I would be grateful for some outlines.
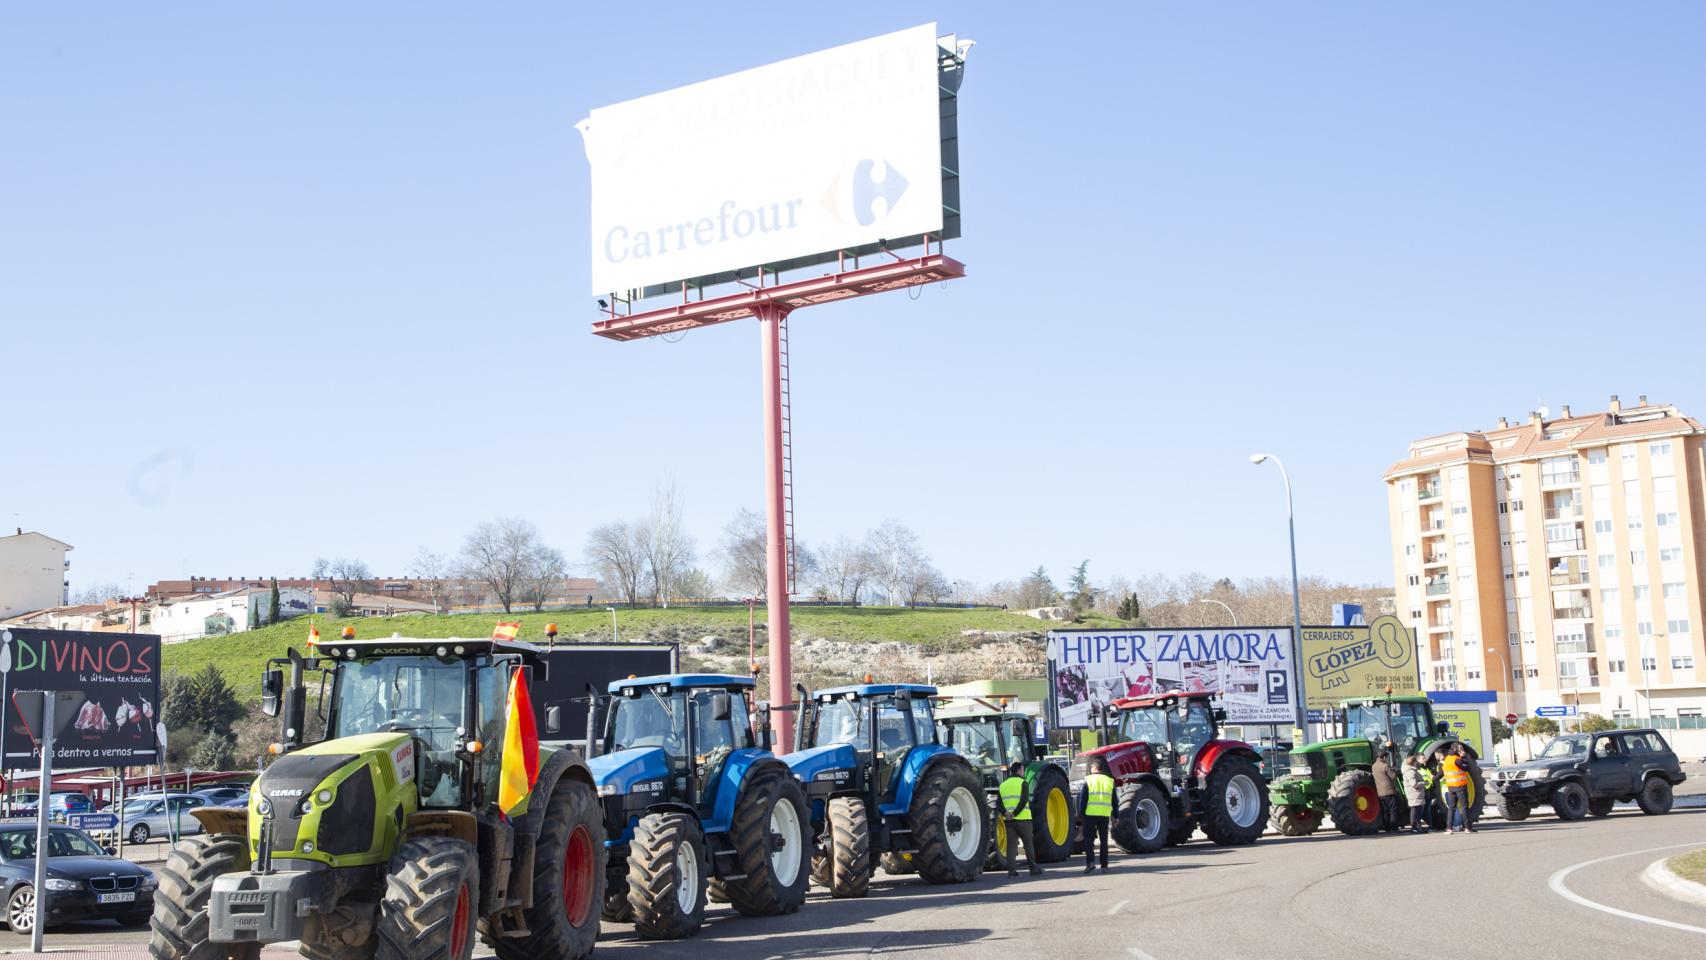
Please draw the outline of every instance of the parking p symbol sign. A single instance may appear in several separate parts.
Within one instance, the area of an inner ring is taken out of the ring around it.
[[[1287,673],[1283,670],[1266,670],[1265,675],[1265,686],[1267,694],[1267,703],[1272,704],[1289,704],[1291,700]]]

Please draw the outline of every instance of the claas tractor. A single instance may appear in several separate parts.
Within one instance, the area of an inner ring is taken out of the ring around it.
[[[803,903],[809,880],[807,813],[804,793],[787,766],[769,751],[767,709],[748,707],[755,682],[748,676],[674,674],[620,680],[608,685],[609,701],[596,705],[587,729],[604,731],[590,765],[603,805],[610,853],[604,919],[634,923],[639,936],[649,939],[675,939],[695,934],[702,924],[708,898],[728,902],[744,916],[791,914]]]
[[[1307,836],[1320,828],[1326,814],[1331,813],[1335,826],[1346,835],[1369,835],[1382,829],[1380,805],[1371,769],[1376,755],[1385,750],[1395,770],[1411,755],[1419,757],[1432,781],[1428,802],[1430,822],[1442,827],[1447,813],[1441,767],[1444,747],[1461,742],[1451,731],[1448,722],[1435,722],[1431,702],[1424,696],[1391,696],[1341,701],[1337,737],[1291,750],[1289,774],[1270,783],[1273,827],[1285,836]],[[1477,819],[1485,796],[1485,783],[1477,766],[1470,771],[1469,817]],[[1464,745],[1472,757],[1476,755],[1472,747]]]
[[[795,734],[795,751],[782,757],[806,789],[814,842],[812,877],[836,898],[864,896],[879,858],[894,872],[915,871],[930,883],[965,883],[980,875],[986,855],[988,813],[981,780],[966,759],[938,742],[931,701],[937,689],[926,685],[868,683],[800,693],[801,713]]]
[[[1117,844],[1128,853],[1146,853],[1188,841],[1198,827],[1216,845],[1245,845],[1255,842],[1265,830],[1267,798],[1258,751],[1242,741],[1219,738],[1219,726],[1225,715],[1208,694],[1169,693],[1116,700],[1111,705],[1117,742],[1078,754],[1070,771],[1076,797],[1096,758],[1104,759],[1118,785],[1119,814],[1109,831]]]
[[[276,755],[254,784],[248,809],[193,810],[207,832],[178,843],[161,868],[149,949],[155,960],[257,959],[264,944],[299,940],[301,954],[314,960],[467,960],[479,935],[505,960],[587,957],[596,941],[604,882],[605,831],[591,774],[577,752],[538,746],[524,690],[540,652],[529,644],[498,640],[392,639],[323,643],[312,658],[297,654],[267,662],[263,674],[263,712],[281,718],[283,738],[268,749]],[[307,743],[305,675],[318,672],[324,738]],[[510,711],[516,711],[515,754],[504,755]],[[544,720],[548,733],[562,722],[555,707]]]
[[[1025,714],[1005,712],[987,701],[978,700],[974,702],[992,712],[937,718],[938,739],[969,761],[981,780],[993,817],[991,849],[985,866],[992,870],[1007,870],[1005,825],[1000,813],[999,786],[1012,762],[1022,763],[1033,812],[1036,850],[1026,852],[1044,864],[1062,861],[1071,856],[1077,820],[1065,769],[1043,759],[1035,745],[1033,719]]]

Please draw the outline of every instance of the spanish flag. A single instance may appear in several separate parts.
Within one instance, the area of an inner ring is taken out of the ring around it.
[[[503,622],[499,621],[496,626],[492,635],[492,640],[513,641],[518,637],[521,624],[517,622]]]
[[[319,641],[320,635],[317,625],[311,624],[307,642],[307,647],[313,647],[317,645]]]
[[[524,671],[517,669],[512,673],[507,702],[507,716],[501,763],[498,804],[506,814],[515,814],[525,803],[538,777],[539,765],[538,740],[533,710]]]

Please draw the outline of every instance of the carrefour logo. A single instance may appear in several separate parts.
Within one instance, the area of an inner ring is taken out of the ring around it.
[[[853,222],[860,226],[871,226],[894,210],[910,184],[899,170],[883,161],[867,158],[859,161],[850,173],[837,177],[821,199],[825,208],[843,222]],[[880,200],[882,204],[880,215],[876,202]]]

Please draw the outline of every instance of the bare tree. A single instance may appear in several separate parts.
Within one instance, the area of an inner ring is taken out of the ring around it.
[[[511,613],[541,550],[545,549],[533,524],[519,518],[504,518],[496,521],[481,522],[466,538],[461,556],[466,577],[486,584],[506,613]]]
[[[952,586],[946,577],[931,564],[924,563],[915,570],[907,585],[908,604],[915,605],[924,601],[939,603],[942,597],[951,593]]]
[[[124,596],[122,589],[114,582],[98,582],[85,587],[71,598],[73,603],[79,605],[104,604],[108,601]]]
[[[365,562],[355,559],[341,558],[332,562],[327,569],[327,575],[331,591],[341,597],[346,608],[353,607],[355,594],[372,591],[372,575]]]
[[[641,538],[653,601],[667,607],[670,596],[675,592],[681,575],[693,563],[693,541],[682,529],[681,503],[673,481],[658,485],[652,498],[650,514],[640,527]]]
[[[447,558],[442,554],[432,551],[423,545],[418,550],[406,571],[408,575],[420,582],[436,612],[443,613],[447,611],[451,585],[449,581],[452,572]]]
[[[540,545],[528,557],[522,580],[520,599],[531,606],[537,612],[564,588],[567,571],[567,566],[562,554],[556,549]]]
[[[724,580],[738,592],[749,596],[762,597],[766,595],[768,585],[767,576],[766,524],[764,518],[752,511],[744,508],[725,526],[719,554],[724,566]]]
[[[871,552],[866,545],[857,543],[845,536],[841,536],[824,548],[819,556],[817,583],[819,591],[830,599],[857,604],[862,590],[873,575],[875,566]]]
[[[875,577],[883,586],[889,603],[899,605],[908,595],[908,588],[920,568],[928,564],[928,559],[919,546],[916,534],[897,520],[890,519],[868,534],[866,542],[875,566]]]
[[[620,521],[602,525],[589,532],[585,552],[588,561],[608,584],[615,586],[630,606],[637,602],[646,568],[646,552],[642,536],[633,524]]]

